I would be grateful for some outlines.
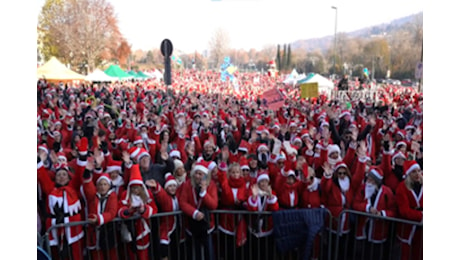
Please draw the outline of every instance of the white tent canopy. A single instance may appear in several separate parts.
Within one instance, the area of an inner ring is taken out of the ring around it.
[[[304,77],[306,75],[302,74],[300,76],[296,70],[297,69],[293,69],[292,71],[286,78],[283,82],[284,84],[291,85],[295,85],[297,81]]]
[[[87,75],[85,79],[88,81],[97,82],[106,82],[117,81],[118,79],[119,78],[115,78],[108,75],[106,73],[99,69],[95,69],[91,74]]]

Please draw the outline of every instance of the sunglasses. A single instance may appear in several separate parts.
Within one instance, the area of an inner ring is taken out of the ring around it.
[[[346,175],[346,172],[344,171],[340,171],[336,173],[339,175]]]
[[[241,171],[249,171],[249,169],[244,169]]]

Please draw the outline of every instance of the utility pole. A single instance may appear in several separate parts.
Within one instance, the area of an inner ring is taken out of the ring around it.
[[[336,38],[337,30],[337,16],[338,8],[334,6],[330,7],[333,9],[335,9],[335,22],[334,39],[334,55],[333,72],[334,77],[335,79],[335,74],[336,60],[336,56],[337,40],[337,36]]]

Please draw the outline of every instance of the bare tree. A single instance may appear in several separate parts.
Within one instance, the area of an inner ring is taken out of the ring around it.
[[[53,56],[57,56],[64,61],[76,67],[84,65],[88,67],[86,71],[90,71],[100,64],[102,60],[110,58],[111,54],[115,53],[122,42],[123,38],[118,28],[116,16],[115,17],[113,6],[105,0],[47,0],[43,8],[39,17],[39,26],[43,31],[42,41],[44,46],[43,52],[46,58]]]
[[[213,64],[212,63],[212,67],[217,68],[221,65],[224,59],[224,58],[228,51],[230,44],[230,37],[227,31],[226,32],[223,28],[219,28],[214,31],[214,32],[209,42],[210,56],[210,60]]]

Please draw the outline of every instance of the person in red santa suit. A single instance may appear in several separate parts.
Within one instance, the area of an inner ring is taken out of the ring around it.
[[[88,150],[88,140],[84,137],[78,144],[79,157],[73,178],[69,175],[70,170],[66,164],[59,165],[56,169],[55,181],[53,182],[42,164],[46,159],[46,154],[41,152],[37,165],[37,182],[41,185],[43,193],[47,196],[47,212],[50,217],[46,219],[46,227],[47,231],[53,225],[82,221],[81,212],[82,206],[81,206],[79,190],[82,182],[84,169],[85,169]],[[69,228],[62,228],[52,229],[49,235],[49,242],[51,247],[53,258],[70,259],[82,259],[82,251],[80,239],[85,235],[81,226],[77,225]]]
[[[355,210],[372,214],[381,217],[396,217],[397,212],[396,203],[393,193],[389,187],[383,185],[383,173],[381,168],[373,166],[368,172],[365,181],[357,191],[355,195],[352,207]],[[364,249],[364,256],[367,259],[387,259],[383,256],[388,252],[388,248],[385,248],[385,242],[387,239],[390,225],[391,224],[382,219],[376,218],[377,219],[359,216],[357,220],[357,226],[355,235],[357,240],[362,242],[357,244]],[[362,250],[357,250],[357,252],[363,252]]]
[[[311,208],[319,208],[322,206],[320,198],[320,184],[321,180],[315,177],[315,170],[311,167],[307,167],[307,171],[305,175],[302,171],[300,177],[301,183],[299,186],[299,208],[303,209],[306,208],[310,209]],[[322,234],[318,233],[315,238],[313,249],[312,255],[312,259],[318,259],[320,251],[321,241],[321,235]]]
[[[160,225],[159,231],[160,235],[160,255],[162,260],[173,259],[179,259],[178,248],[181,242],[181,222],[182,220],[181,215],[168,215],[170,216],[160,217],[159,221]],[[146,181],[146,186],[150,188],[156,199],[162,212],[177,212],[180,210],[179,206],[178,197],[176,196],[178,184],[174,176],[167,172],[164,188],[161,187],[155,180],[151,179]],[[184,255],[184,251],[180,251],[180,255]]]
[[[94,170],[94,164],[89,162],[83,175],[83,189],[85,196],[87,199],[88,214],[88,219],[91,225],[88,228],[87,241],[87,246],[91,254],[91,259],[103,259],[107,258],[112,259],[118,259],[116,247],[116,238],[115,234],[117,233],[114,223],[109,223],[117,216],[118,202],[117,194],[111,189],[111,181],[107,173],[100,174],[95,186],[92,180],[91,172]]]
[[[243,203],[247,201],[248,194],[248,190],[246,187],[246,182],[242,175],[241,166],[237,163],[232,163],[227,169],[227,164],[224,162],[226,158],[223,158],[223,160],[218,167],[218,179],[221,189],[221,199],[219,204],[219,208],[225,210],[243,210],[244,206]],[[242,257],[243,252],[242,247],[245,243],[247,239],[246,234],[247,227],[246,222],[242,215],[232,214],[220,214],[218,227],[221,232],[223,232],[223,237],[220,241],[220,252],[224,252],[225,256],[230,259],[234,259],[236,256],[238,260]],[[223,153],[224,157],[229,156],[224,153]],[[236,248],[236,252],[234,252],[234,248]]]
[[[332,223],[332,228],[330,231],[334,234],[333,238],[333,242],[337,241],[334,237],[338,235],[340,238],[340,252],[344,252],[346,243],[347,235],[350,231],[348,214],[341,214],[344,209],[348,208],[351,204],[353,196],[351,186],[351,176],[348,168],[344,162],[337,162],[333,169],[327,161],[323,166],[324,174],[320,182],[321,192],[321,201],[330,212],[333,218]],[[329,224],[329,214],[325,222]]]
[[[273,231],[273,221],[272,216],[266,215],[250,215],[249,230],[252,237],[249,241],[251,242],[249,246],[254,249],[252,257],[254,259],[273,259],[270,249],[266,247],[274,244],[272,235]],[[257,211],[261,212],[268,211],[278,211],[279,209],[278,199],[270,184],[270,179],[267,172],[261,172],[257,179],[257,183],[251,186],[251,194],[248,198],[247,205],[248,203],[248,211]]]
[[[404,171],[403,167],[405,162],[407,158],[403,153],[399,151],[393,152],[393,149],[391,149],[393,146],[392,142],[390,141],[389,134],[386,134],[383,138],[383,143],[384,151],[383,151],[381,167],[383,171],[384,175],[384,184],[389,187],[395,193],[398,186],[403,179]]]
[[[131,168],[130,181],[129,181],[127,190],[122,193],[118,208],[118,216],[124,219],[130,218],[134,216],[140,216],[142,218],[131,221],[125,221],[125,222],[133,240],[128,248],[128,254],[130,259],[149,259],[148,249],[150,245],[150,235],[149,218],[158,212],[152,193],[145,186],[142,179],[138,164],[134,164]]]
[[[213,246],[211,234],[215,227],[214,215],[208,211],[217,209],[218,204],[218,200],[216,184],[211,179],[208,168],[209,162],[202,160],[195,164],[190,174],[190,179],[186,181],[183,185],[179,200],[179,205],[185,216],[185,227],[187,235],[186,244],[187,242],[188,255],[194,256],[198,259],[213,259]]]
[[[297,178],[295,171],[290,168],[287,172],[287,177],[283,180],[279,181],[281,182],[276,185],[278,186],[277,193],[278,201],[280,209],[294,209],[298,208],[299,200],[299,187],[300,183]]]
[[[423,223],[423,177],[420,165],[415,162],[417,161],[407,161],[404,165],[405,180],[400,183],[396,191],[396,201],[399,213],[399,217],[410,221]],[[401,259],[423,259],[423,229],[421,225],[400,224],[398,227],[398,237],[401,242]]]

